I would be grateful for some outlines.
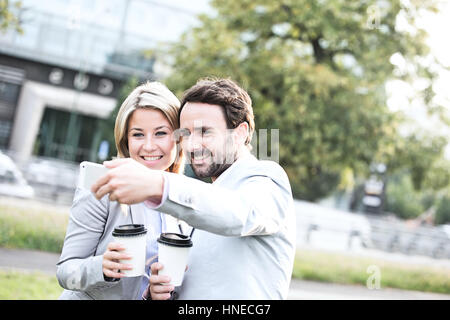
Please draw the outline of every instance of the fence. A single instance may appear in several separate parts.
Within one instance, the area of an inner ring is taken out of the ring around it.
[[[450,259],[450,239],[449,235],[442,226],[412,226],[394,218],[372,215],[365,215],[361,213],[352,213],[325,207],[302,201],[295,201],[295,206],[297,221],[297,245],[316,247],[334,250],[349,250],[374,249],[389,252],[395,252],[410,255],[420,255],[443,259]]]

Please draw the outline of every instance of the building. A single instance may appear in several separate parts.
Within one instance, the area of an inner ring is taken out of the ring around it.
[[[8,149],[18,163],[26,163],[32,156],[52,158],[75,162],[86,160],[96,161],[101,138],[98,126],[101,119],[107,118],[118,103],[117,99],[121,85],[132,76],[143,79],[159,79],[164,76],[164,71],[154,54],[150,54],[165,44],[176,40],[183,31],[196,22],[196,12],[205,9],[208,1],[198,1],[197,11],[182,7],[182,1],[108,0],[90,1],[50,0],[42,2],[22,0],[22,9],[16,12],[20,17],[23,34],[10,30],[0,36],[0,149]]]

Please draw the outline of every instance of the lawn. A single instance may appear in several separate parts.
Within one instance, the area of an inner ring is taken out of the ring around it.
[[[346,284],[357,284],[366,286],[369,279],[369,285],[374,285],[372,280],[368,278],[374,275],[373,269],[378,271],[380,280],[380,288],[395,288],[409,290],[450,294],[450,268],[405,264],[407,263],[391,262],[374,258],[361,257],[342,253],[335,253],[313,250],[302,249],[297,252],[293,273],[293,278],[316,281]]]
[[[8,248],[17,248],[32,249],[60,253],[64,240],[68,218],[68,211],[66,214],[57,209],[53,209],[51,206],[45,207],[30,207],[15,205],[8,203],[0,205],[0,246]]]
[[[0,300],[52,300],[57,299],[63,290],[59,285],[55,276],[52,276],[37,272],[27,273],[29,272],[24,272],[0,270]]]

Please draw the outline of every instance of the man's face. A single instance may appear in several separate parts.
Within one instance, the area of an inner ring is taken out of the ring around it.
[[[180,115],[180,132],[183,137],[182,144],[188,163],[190,163],[195,174],[199,177],[211,177],[216,178],[232,164],[236,160],[237,148],[233,140],[232,130],[227,129],[224,112],[222,106],[193,102],[189,102],[184,105]]]

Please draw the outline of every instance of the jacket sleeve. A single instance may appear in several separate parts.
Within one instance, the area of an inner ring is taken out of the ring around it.
[[[286,227],[286,214],[291,213],[292,197],[290,189],[280,185],[266,175],[253,175],[242,180],[237,189],[232,190],[183,176],[164,172],[165,184],[167,195],[158,209],[177,218],[185,221],[193,227],[224,236],[239,236],[268,235],[276,233]]]
[[[107,218],[109,205],[107,197],[98,202],[91,192],[77,188],[71,209],[64,244],[59,262],[57,264],[57,278],[60,285],[65,289],[79,291],[85,291],[113,286],[117,282],[107,282],[104,278],[102,268],[103,255],[95,255],[98,244],[103,233]]]

